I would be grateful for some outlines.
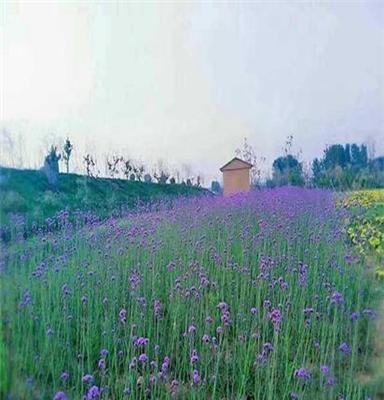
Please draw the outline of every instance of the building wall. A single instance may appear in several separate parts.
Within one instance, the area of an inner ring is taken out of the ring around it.
[[[242,192],[246,192],[250,190],[250,186],[249,169],[245,169],[227,170],[223,171],[223,177],[224,195],[227,196],[235,193]]]

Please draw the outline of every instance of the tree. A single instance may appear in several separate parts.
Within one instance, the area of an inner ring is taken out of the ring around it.
[[[201,176],[199,175],[197,176],[196,185],[197,187],[201,187]]]
[[[235,149],[235,154],[236,156],[253,165],[250,171],[251,183],[252,186],[259,186],[261,179],[261,171],[260,164],[266,161],[263,157],[258,158],[253,147],[249,143],[247,138],[244,138],[243,144],[242,148]]]
[[[43,169],[47,177],[48,182],[52,185],[56,185],[58,180],[59,174],[59,161],[61,157],[61,156],[57,151],[57,147],[52,145],[49,151],[44,160],[44,164]]]
[[[334,168],[337,166],[339,166],[343,168],[347,165],[347,159],[349,159],[349,156],[346,156],[346,153],[349,152],[349,149],[344,149],[343,145],[339,144],[335,144],[327,147],[324,152],[323,164],[325,169],[329,170]]]
[[[165,184],[170,176],[169,170],[168,168],[162,160],[158,160],[156,167],[155,166],[156,170],[153,175],[153,177],[156,179],[158,183]]]
[[[162,170],[161,170],[159,174],[155,173],[154,176],[158,183],[162,184],[166,184],[169,177],[169,174]]]
[[[312,182],[314,186],[319,186],[321,179],[322,172],[323,168],[321,161],[317,158],[315,158],[312,163]]]
[[[342,190],[369,187],[381,186],[382,178],[380,173],[373,166],[373,160],[369,160],[367,146],[363,144],[361,145],[354,143],[345,145],[337,144],[327,146],[322,159],[315,159],[312,164],[312,181],[315,186],[324,187],[329,187]]]
[[[214,180],[211,183],[211,191],[216,194],[220,194],[222,193],[222,189],[220,183],[218,181]]]
[[[382,157],[373,158],[375,159],[370,160],[370,170],[373,171],[384,171],[384,156],[380,156]]]
[[[147,172],[144,176],[144,182],[148,183],[152,182],[152,178],[150,174],[148,173]]]
[[[66,171],[68,175],[69,172],[69,163],[73,147],[72,143],[71,143],[69,138],[67,136],[63,149],[63,157],[66,167]]]
[[[134,171],[136,175],[138,181],[141,181],[143,177],[145,170],[145,169],[144,165],[141,165],[139,166],[135,168],[134,167]]]
[[[132,175],[133,167],[132,163],[130,159],[127,159],[122,161],[123,163],[123,173],[127,180],[128,178],[129,180],[131,173]]]
[[[119,174],[119,166],[118,168],[119,163],[124,162],[123,157],[119,157],[115,155],[113,155],[112,160],[107,159],[107,168],[109,173],[112,179],[113,178]]]
[[[274,160],[273,165],[273,180],[275,185],[279,186],[286,185],[303,186],[304,184],[302,165],[297,158],[290,154],[283,156],[281,156]]]
[[[89,177],[95,177],[95,175],[96,175],[94,170],[96,166],[96,160],[88,153],[83,157],[83,161],[86,169],[86,175]]]

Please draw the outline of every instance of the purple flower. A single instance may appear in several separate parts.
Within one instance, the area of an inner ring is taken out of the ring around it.
[[[290,399],[293,400],[297,400],[299,399],[299,395],[297,393],[293,392],[291,392],[290,395]]]
[[[206,334],[204,334],[202,338],[202,341],[205,343],[209,343],[210,341],[210,336]]]
[[[154,371],[157,367],[157,362],[154,360],[153,359],[150,363],[150,366]]]
[[[69,373],[65,371],[61,374],[60,378],[63,382],[67,382],[69,379]]]
[[[149,339],[144,337],[137,337],[134,341],[134,345],[137,347],[143,347],[147,345],[148,345],[149,341]]]
[[[155,317],[159,317],[161,314],[162,306],[160,301],[159,300],[155,300],[154,305],[154,311]]]
[[[102,349],[100,352],[100,356],[103,358],[105,358],[109,355],[109,351],[106,349]]]
[[[274,326],[275,331],[279,331],[282,319],[282,317],[280,309],[276,308],[275,309],[271,309],[273,310],[268,314],[269,319],[270,319]]]
[[[347,343],[343,342],[339,347],[339,349],[343,354],[348,355],[351,353],[351,349],[349,345]]]
[[[148,356],[144,353],[142,353],[139,357],[139,362],[142,362],[140,363],[145,364],[148,360]]]
[[[98,368],[101,370],[105,370],[106,366],[106,363],[104,358],[101,358],[98,362]]]
[[[168,371],[170,364],[170,358],[166,356],[165,358],[164,356],[164,360],[161,367],[161,372],[163,372],[163,374],[166,374]]]
[[[119,317],[121,322],[124,323],[126,322],[127,312],[124,308],[122,309],[121,309],[119,313]]]
[[[258,311],[257,308],[253,307],[251,309],[251,313],[252,315],[256,315]]]
[[[68,398],[64,392],[62,391],[58,391],[60,392],[57,392],[53,398],[53,400],[68,400]]]
[[[84,303],[84,305],[88,303],[88,300],[87,295],[86,297],[85,295],[81,297],[81,301],[83,305]]]
[[[171,392],[172,396],[175,396],[179,386],[179,382],[175,379],[173,381],[172,379],[171,386]]]
[[[218,307],[221,312],[225,312],[229,310],[229,308],[228,304],[224,302],[220,302],[217,307]]]
[[[263,351],[264,351],[268,354],[272,352],[274,348],[273,349],[273,345],[269,342],[266,342],[263,346]]]
[[[124,388],[123,392],[123,396],[127,397],[130,396],[131,392],[132,391],[128,388]]]
[[[64,297],[68,297],[71,293],[71,291],[67,284],[65,284],[62,286],[62,290]]]
[[[230,314],[229,311],[225,311],[222,313],[221,320],[223,322],[224,326],[230,326],[232,322],[230,318]]]
[[[31,297],[30,293],[28,289],[25,289],[23,292],[22,298],[19,304],[20,309],[21,308],[25,308],[31,301]]]
[[[307,283],[308,275],[308,265],[301,263],[299,265],[299,285],[300,287],[304,287]]]
[[[369,319],[373,320],[376,319],[377,315],[377,313],[373,310],[369,308],[370,309],[366,309],[362,311],[363,315],[366,315]]]
[[[263,345],[263,349],[261,353],[257,355],[256,359],[259,364],[264,364],[266,363],[268,359],[268,355],[273,351],[273,346],[271,343],[267,342]]]
[[[199,356],[198,355],[197,350],[194,349],[192,352],[191,356],[190,361],[192,365],[196,364],[199,360]]]
[[[188,328],[187,333],[190,334],[190,335],[195,333],[196,331],[196,326],[193,324],[191,324]]]
[[[336,379],[333,377],[328,377],[327,381],[327,385],[330,386],[334,386],[336,383]]]
[[[94,378],[91,374],[87,374],[82,377],[82,382],[86,384],[89,384],[93,382]]]
[[[193,372],[192,377],[192,381],[194,385],[198,385],[199,384],[201,379],[199,374],[198,370],[195,369]]]
[[[88,390],[86,398],[88,400],[96,399],[100,397],[101,396],[101,392],[98,386],[93,386]]]
[[[321,365],[320,367],[320,371],[324,376],[328,376],[330,371],[330,370],[329,366],[325,365]]]
[[[137,364],[137,358],[135,357],[133,357],[129,365],[129,368],[132,369],[136,368]]]
[[[353,312],[350,317],[351,320],[353,321],[357,321],[360,316],[360,313],[358,312]]]
[[[216,331],[218,335],[220,335],[224,333],[224,328],[220,326],[218,327],[217,327]]]
[[[264,308],[268,310],[271,306],[271,301],[267,300],[266,299],[263,303]]]
[[[298,369],[297,369],[294,374],[295,377],[303,381],[308,381],[311,379],[311,375],[309,371],[306,369],[302,367]]]
[[[343,296],[340,292],[335,291],[331,296],[330,300],[331,304],[336,305],[340,304],[342,303],[344,299]]]
[[[212,324],[213,322],[213,318],[210,316],[206,317],[206,320],[205,320],[207,324]]]

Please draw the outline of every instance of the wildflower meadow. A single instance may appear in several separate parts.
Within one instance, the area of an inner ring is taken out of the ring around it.
[[[29,239],[17,238],[2,252],[1,275],[2,332],[1,363],[5,370],[2,386],[9,399],[251,399],[374,399],[375,388],[364,383],[363,377],[369,372],[376,327],[377,292],[374,277],[368,273],[363,255],[352,245],[344,223],[352,210],[339,206],[335,193],[327,190],[286,187],[277,189],[264,189],[228,198],[210,196],[175,200],[172,206],[161,202],[119,218],[92,220],[77,229],[63,213],[60,231],[38,233]]]

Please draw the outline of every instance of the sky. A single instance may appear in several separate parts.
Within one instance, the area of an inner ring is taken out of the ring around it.
[[[78,165],[84,152],[90,152],[100,159],[106,154],[119,153],[151,164],[160,159],[171,166],[189,165],[195,173],[203,173],[207,180],[220,177],[219,167],[228,161],[246,136],[259,157],[266,157],[265,170],[280,155],[287,135],[294,135],[294,150],[301,151],[304,162],[320,156],[327,144],[353,142],[375,144],[376,155],[384,154],[384,3],[379,1],[338,1],[156,2],[68,1],[5,1],[1,7],[1,88],[0,165],[8,157],[10,137],[24,167],[41,165],[48,144],[69,136],[75,145],[74,156]]]

